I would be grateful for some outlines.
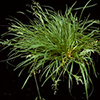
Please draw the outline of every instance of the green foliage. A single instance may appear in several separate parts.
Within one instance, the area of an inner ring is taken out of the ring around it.
[[[61,11],[56,12],[52,7],[46,7],[45,6],[44,11],[38,3],[34,2],[31,6],[32,11],[28,11],[30,12],[35,16],[33,20],[29,18],[30,22],[29,26],[25,24],[18,20],[19,19],[13,18],[9,19],[11,22],[11,27],[8,28],[8,32],[3,34],[2,36],[9,35],[13,36],[13,38],[5,40],[1,40],[0,43],[6,47],[11,47],[9,55],[8,53],[8,58],[6,61],[10,64],[12,65],[9,61],[19,57],[25,59],[17,65],[14,70],[16,70],[19,68],[23,69],[19,72],[19,76],[22,74],[23,70],[27,67],[29,67],[29,75],[24,83],[23,88],[32,74],[34,73],[36,74],[40,74],[40,80],[44,77],[46,78],[45,79],[42,85],[43,86],[50,77],[53,82],[52,87],[54,89],[54,93],[56,93],[58,89],[57,87],[60,80],[61,82],[65,75],[66,76],[68,77],[68,86],[70,94],[73,84],[73,79],[75,79],[77,84],[81,83],[85,86],[86,96],[87,100],[91,94],[92,90],[89,96],[88,90],[88,86],[91,85],[93,86],[92,79],[91,81],[90,73],[94,73],[95,76],[98,77],[97,76],[92,56],[92,54],[96,53],[100,54],[100,46],[99,36],[100,32],[99,28],[92,26],[95,24],[99,24],[99,21],[92,19],[94,20],[89,20],[89,16],[88,16],[83,20],[81,19],[83,12],[86,7],[90,7],[92,6],[87,6],[88,4],[91,0],[82,8],[82,11],[79,18],[75,16],[77,16],[77,12],[74,14],[72,13],[73,7],[75,3],[68,9],[66,5],[66,10],[64,16]],[[77,73],[73,70],[75,69],[76,71],[77,66],[74,65],[78,65]],[[91,72],[91,69],[93,69],[93,72]]]

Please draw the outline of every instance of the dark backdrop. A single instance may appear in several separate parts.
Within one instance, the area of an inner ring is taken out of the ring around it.
[[[21,87],[24,81],[27,76],[27,72],[25,71],[22,75],[22,76],[18,78],[18,74],[19,70],[18,70],[15,72],[13,72],[13,68],[12,67],[8,65],[4,62],[5,63],[0,63],[0,100],[10,99],[11,100],[25,99],[28,100],[34,100],[34,99],[37,95],[37,93],[33,77],[32,76],[23,90],[21,90]],[[9,22],[5,19],[9,17],[9,16],[13,16],[19,19],[25,23],[28,23],[28,21],[26,17],[22,15],[15,13],[18,11],[22,11],[27,13],[26,10],[27,9],[26,4],[31,4],[31,0],[2,0],[0,3],[0,34],[1,34],[7,31],[7,27]],[[56,96],[53,95],[53,91],[51,89],[50,83],[48,83],[43,87],[45,88],[41,88],[41,90],[42,96],[46,98],[46,100],[53,100],[57,99],[66,100],[74,100],[69,94],[67,88],[67,84],[65,83],[61,83],[59,87],[59,90]],[[65,5],[68,4],[68,6],[71,6],[76,0],[35,0],[37,1],[42,5],[48,5],[54,7],[55,10],[62,10],[64,13],[65,9]],[[89,14],[89,13],[91,14],[90,18],[97,19],[99,19],[100,21],[100,12],[99,14],[100,6],[100,0],[91,0],[93,1],[89,4],[97,3],[97,6],[93,7],[94,8],[86,9],[84,15],[85,16]],[[93,94],[90,98],[90,100],[98,100],[100,99],[99,95],[100,83],[100,77],[98,74],[98,79],[97,79],[93,77],[93,80],[95,88]],[[77,86],[75,84],[73,91],[74,96],[78,97],[77,98],[76,100],[81,100],[82,89],[83,87],[79,86],[81,85]],[[9,51],[9,49],[0,52],[0,60],[5,59],[7,58],[7,54]],[[88,0],[77,0],[77,3],[75,6],[75,7],[84,6],[85,4]],[[100,72],[99,65],[99,61],[97,64],[96,62],[97,71]],[[30,14],[29,17],[31,17]]]

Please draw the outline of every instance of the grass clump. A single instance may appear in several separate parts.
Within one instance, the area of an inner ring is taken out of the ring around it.
[[[27,25],[15,18],[11,19],[8,19],[11,21],[11,25],[8,29],[7,33],[3,34],[3,36],[8,35],[10,35],[14,38],[8,39],[6,41],[1,39],[0,44],[4,45],[6,47],[4,48],[11,47],[10,52],[8,55],[8,59],[6,60],[9,64],[13,65],[10,62],[10,61],[19,57],[25,59],[19,63],[14,70],[16,70],[19,68],[23,69],[19,72],[19,76],[22,74],[23,70],[27,67],[29,67],[29,75],[24,83],[23,88],[32,74],[34,73],[34,76],[36,83],[39,95],[40,100],[41,98],[39,91],[37,80],[35,75],[39,73],[40,75],[40,80],[44,77],[46,78],[45,79],[42,85],[43,86],[50,77],[53,82],[52,86],[54,90],[54,93],[56,93],[57,89],[58,82],[61,81],[64,76],[68,76],[68,87],[70,94],[73,84],[73,79],[75,79],[77,83],[77,84],[81,83],[84,85],[86,93],[86,98],[88,99],[92,92],[91,92],[89,96],[88,90],[88,86],[90,85],[94,86],[93,85],[90,75],[92,73],[97,77],[97,76],[92,55],[93,53],[97,53],[100,54],[100,44],[99,37],[100,31],[96,26],[95,28],[94,24],[99,24],[99,21],[92,19],[94,20],[89,20],[89,16],[88,16],[83,20],[81,19],[84,9],[92,6],[88,6],[88,5],[91,0],[87,2],[87,4],[82,8],[76,8],[78,9],[82,9],[82,11],[79,18],[75,16],[77,16],[77,10],[75,14],[72,13],[73,7],[75,3],[69,8],[68,9],[66,5],[66,10],[64,16],[60,11],[56,12],[52,7],[46,7],[45,6],[44,11],[38,3],[34,2],[33,1],[33,5],[31,5],[31,9],[32,9],[31,13],[35,16],[33,20],[32,21],[29,17],[30,23],[31,24]],[[78,67],[75,66],[76,63]],[[90,71],[93,69],[93,72]],[[75,69],[78,68],[77,70]]]

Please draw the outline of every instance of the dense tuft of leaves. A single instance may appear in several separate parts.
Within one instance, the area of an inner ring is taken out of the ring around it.
[[[58,82],[62,80],[63,76],[67,76],[68,78],[68,86],[70,94],[72,92],[71,91],[73,83],[73,79],[75,79],[78,85],[80,81],[85,87],[86,95],[87,100],[88,100],[89,95],[88,91],[88,87],[91,83],[93,87],[93,84],[90,75],[91,69],[93,69],[93,73],[97,78],[97,76],[92,56],[90,56],[94,53],[96,53],[100,54],[100,40],[99,42],[100,31],[98,28],[93,26],[95,24],[99,24],[99,21],[95,20],[89,20],[89,16],[83,20],[81,19],[83,11],[91,0],[83,7],[83,8],[79,18],[76,17],[77,13],[73,14],[72,13],[72,9],[75,4],[75,3],[68,9],[66,5],[66,10],[64,16],[60,11],[56,12],[53,8],[49,7],[44,7],[44,11],[38,3],[34,2],[33,1],[33,5],[31,5],[32,11],[28,11],[31,12],[35,17],[32,21],[29,17],[30,23],[29,25],[24,24],[17,19],[16,18],[10,19],[9,19],[12,23],[11,22],[11,27],[7,28],[10,30],[6,33],[2,35],[10,35],[14,37],[6,41],[1,39],[0,43],[6,47],[10,47],[11,49],[10,53],[8,54],[8,58],[6,61],[10,64],[9,60],[10,61],[14,59],[19,57],[25,59],[21,62],[20,62],[14,70],[17,70],[18,68],[22,68],[21,72],[19,73],[19,77],[23,71],[26,67],[29,67],[29,75],[26,80],[22,88],[24,87],[28,80],[31,74],[33,73],[38,74],[36,73],[41,73],[40,80],[44,77],[46,78],[43,83],[42,87],[50,77],[53,82],[52,86],[54,90],[54,93],[56,93],[57,89]],[[75,65],[75,63],[78,67],[77,72],[73,70],[77,68]],[[90,94],[91,95],[92,91]]]

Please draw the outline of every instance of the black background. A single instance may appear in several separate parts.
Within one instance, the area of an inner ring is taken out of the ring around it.
[[[23,90],[21,90],[21,87],[24,81],[28,74],[27,75],[27,71],[24,72],[21,77],[18,77],[18,74],[19,70],[18,70],[14,72],[12,67],[8,65],[5,63],[0,63],[0,100],[10,99],[11,100],[25,99],[28,100],[34,100],[34,99],[37,95],[37,93],[35,85],[34,79],[32,76]],[[28,23],[28,19],[24,16],[16,13],[18,11],[22,11],[27,13],[26,11],[27,7],[26,4],[31,4],[31,0],[2,0],[0,3],[0,34],[1,34],[7,31],[7,27],[9,22],[5,19],[9,17],[9,16],[13,16],[21,20],[22,22],[27,23]],[[50,82],[46,82],[48,83],[39,91],[41,91],[41,95],[48,100],[53,100],[57,99],[66,100],[75,100],[69,95],[67,87],[67,82],[62,83],[60,84],[58,92],[56,96],[53,95],[53,91],[51,89]],[[76,0],[35,0],[37,1],[42,5],[48,5],[54,7],[55,10],[62,10],[64,13],[65,9],[65,5],[68,4],[68,6],[71,6]],[[90,4],[98,3],[96,4],[98,5],[92,8],[86,9],[83,16],[88,16],[86,15],[91,14],[90,18],[95,19],[99,19],[100,21],[100,0],[92,0]],[[93,94],[90,98],[90,100],[98,100],[100,99],[99,95],[100,83],[100,77],[98,74],[98,78],[92,77],[95,89],[94,90]],[[80,85],[74,85],[73,94],[76,98],[76,100],[82,100],[82,93],[83,87]],[[7,55],[9,51],[9,49],[0,52],[0,60],[8,58],[7,57]],[[84,6],[88,0],[77,0],[77,2],[78,3],[74,6],[77,7]],[[99,63],[100,62],[96,63],[97,71],[100,72]],[[31,17],[30,14],[29,17]]]

